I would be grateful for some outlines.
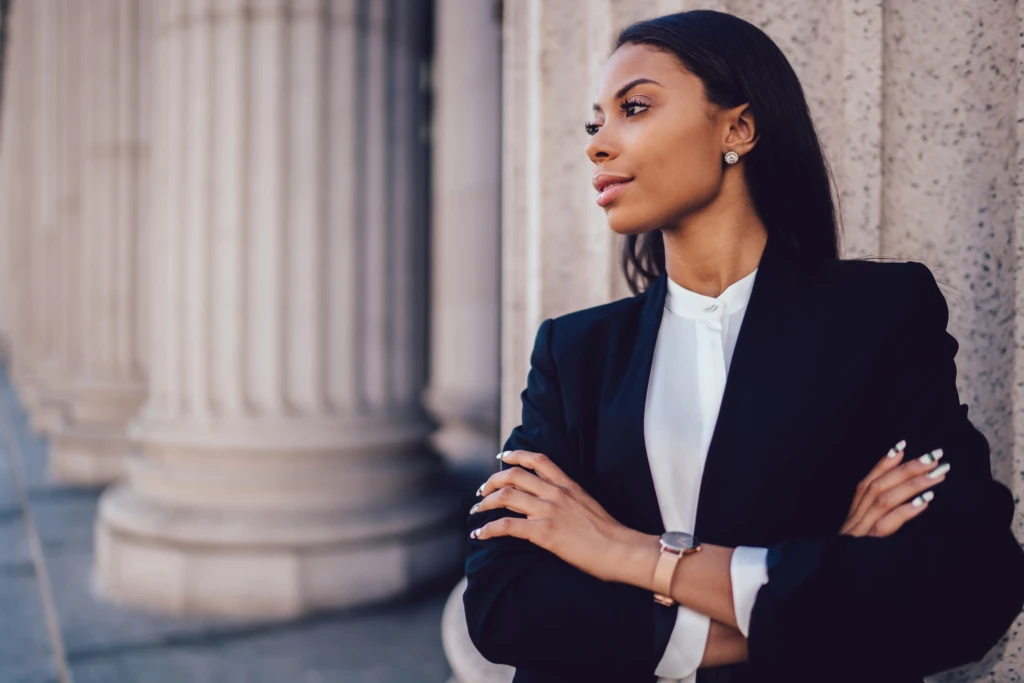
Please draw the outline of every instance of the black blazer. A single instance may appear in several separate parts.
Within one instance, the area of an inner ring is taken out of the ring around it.
[[[1010,530],[1014,502],[1008,489],[991,478],[988,442],[969,420],[955,387],[957,341],[946,332],[948,308],[932,274],[923,264],[846,260],[800,265],[782,245],[770,239],[763,254],[735,349],[703,476],[694,533],[705,543],[768,547],[769,582],[759,590],[751,617],[747,663],[699,671],[698,680],[743,683],[774,681],[920,681],[922,676],[982,658],[1008,628],[1024,602],[1024,553]],[[654,535],[664,531],[644,445],[643,416],[649,375],[666,292],[665,274],[641,295],[543,321],[536,336],[521,419],[503,447],[546,453],[624,525]],[[651,681],[670,636],[676,609],[656,605],[649,590],[597,580],[524,540],[506,538],[467,542],[465,603],[470,637],[486,659],[515,666],[517,683],[549,681]],[[887,539],[838,536],[857,484],[901,438],[907,441],[906,460],[941,446],[952,469],[928,509]],[[509,511],[492,511],[471,515],[466,529],[473,529]]]

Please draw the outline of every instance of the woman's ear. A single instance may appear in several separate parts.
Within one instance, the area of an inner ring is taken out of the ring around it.
[[[727,149],[733,149],[742,156],[748,153],[757,143],[758,135],[754,113],[748,102],[724,111],[724,121],[728,126],[724,143]]]

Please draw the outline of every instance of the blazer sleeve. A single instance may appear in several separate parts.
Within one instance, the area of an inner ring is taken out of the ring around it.
[[[908,458],[941,447],[951,468],[946,480],[934,488],[935,496],[928,509],[890,537],[880,538],[839,536],[797,539],[770,546],[768,553],[769,581],[759,590],[752,613],[748,645],[751,666],[766,672],[788,672],[792,681],[824,671],[839,672],[851,680],[870,680],[877,671],[920,677],[981,659],[1010,626],[1024,604],[1024,553],[1011,531],[1014,502],[1010,491],[991,477],[989,443],[967,417],[968,406],[960,404],[956,383],[957,341],[946,330],[949,308],[928,267],[913,261],[907,267],[910,294],[903,325],[892,331],[894,349],[885,394],[876,398],[882,406],[881,433],[886,447],[905,437]]]
[[[653,646],[654,603],[650,593],[625,584],[605,582],[584,573],[549,552],[519,538],[501,538],[467,541],[466,574],[469,582],[463,597],[470,639],[489,661],[566,677],[570,680],[652,680],[660,653]],[[513,429],[502,450],[525,450],[543,453],[579,482],[564,415],[561,391],[551,349],[554,321],[547,319],[541,324],[535,340],[526,389],[522,393],[522,423]],[[472,530],[502,516],[519,514],[504,510],[492,510],[471,515],[466,528]]]

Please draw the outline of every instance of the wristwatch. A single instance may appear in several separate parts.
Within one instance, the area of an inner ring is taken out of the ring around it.
[[[670,597],[671,589],[671,583],[678,563],[683,556],[698,552],[703,548],[695,536],[685,532],[671,531],[662,534],[660,538],[661,552],[655,569],[653,585],[655,602],[665,606],[672,606],[676,602]]]

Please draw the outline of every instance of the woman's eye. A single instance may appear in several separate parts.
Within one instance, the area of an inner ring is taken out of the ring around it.
[[[643,102],[637,101],[627,101],[621,104],[621,109],[626,112],[627,118],[634,116],[646,109],[649,105]],[[635,108],[642,108],[640,112],[633,113]]]
[[[636,100],[629,100],[620,104],[620,109],[625,112],[626,118],[630,118],[639,114],[646,110],[650,105],[644,102]],[[587,122],[584,127],[587,134],[591,136],[595,135],[601,127],[594,123]],[[641,111],[634,111],[639,108]]]

